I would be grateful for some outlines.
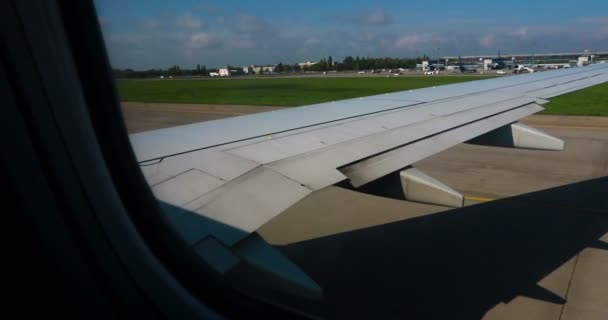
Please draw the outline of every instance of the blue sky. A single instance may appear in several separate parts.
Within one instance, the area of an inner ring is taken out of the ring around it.
[[[472,1],[450,2],[430,0],[424,1],[392,1],[386,0],[366,1],[292,1],[264,0],[248,1],[226,0],[220,1],[94,0],[113,67],[138,69],[167,68],[176,64],[184,68],[193,68],[198,64],[214,67],[236,65],[291,63],[318,59],[329,56],[341,60],[347,55],[381,57],[413,57],[425,54],[430,56],[494,54],[499,50],[504,53],[577,52],[587,49],[593,51],[608,50],[608,0],[572,1]]]

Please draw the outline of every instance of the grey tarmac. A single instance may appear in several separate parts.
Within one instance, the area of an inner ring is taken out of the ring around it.
[[[501,148],[461,144],[417,163],[415,167],[465,194],[466,206],[460,211],[442,207],[375,196],[339,187],[331,187],[307,197],[261,228],[259,232],[267,241],[275,245],[325,288],[327,302],[317,312],[328,317],[405,316],[492,319],[608,319],[608,118],[534,115],[522,121],[566,141],[566,150],[559,152]],[[251,113],[276,110],[281,107],[167,104],[127,102],[122,104],[127,128],[130,133]]]

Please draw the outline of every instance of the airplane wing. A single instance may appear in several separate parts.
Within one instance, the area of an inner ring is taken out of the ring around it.
[[[422,159],[458,144],[469,141],[483,144],[554,150],[563,150],[563,141],[515,122],[522,118],[542,110],[546,99],[608,81],[608,63],[589,66],[483,80],[323,103],[132,134],[130,138],[144,174],[157,198],[173,207],[189,210],[214,223],[216,227],[199,227],[190,237],[192,245],[219,248],[234,257],[234,261],[241,260],[274,274],[292,284],[315,291],[321,291],[316,284],[287,260],[274,253],[272,263],[260,258],[269,248],[254,231],[308,195],[345,180],[358,187],[386,175],[403,169]],[[410,175],[403,174],[411,189],[420,178],[426,187],[411,192],[413,198],[426,199],[421,193],[433,193],[432,189],[442,189],[431,178],[419,172],[409,171]],[[203,258],[220,270],[231,269],[210,256],[202,254]]]

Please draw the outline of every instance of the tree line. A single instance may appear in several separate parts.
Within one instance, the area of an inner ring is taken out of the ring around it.
[[[424,58],[396,58],[384,57],[380,58],[358,57],[347,56],[342,62],[337,64],[335,67],[337,71],[346,70],[355,70],[388,69],[394,69],[398,68],[411,69],[415,68],[417,63],[421,63]]]
[[[205,65],[198,65],[192,69],[182,69],[177,65],[172,66],[167,69],[158,69],[138,70],[134,70],[129,68],[125,69],[113,69],[114,77],[119,78],[145,78],[165,76],[167,77],[172,76],[205,76],[209,75],[209,72],[217,72],[217,69],[207,69]]]
[[[274,73],[288,73],[313,71],[317,72],[338,71],[348,71],[390,69],[404,68],[405,69],[411,69],[415,68],[417,63],[421,63],[425,59],[429,58],[426,56],[415,58],[394,58],[386,57],[378,58],[353,56],[348,56],[341,62],[333,59],[332,56],[320,59],[317,63],[309,66],[301,66],[297,63],[293,64],[284,64],[280,62],[274,67]],[[144,70],[122,69],[113,69],[114,76],[117,78],[142,78],[178,76],[207,76],[212,72],[219,72],[216,68],[207,69],[205,65],[198,64],[194,69],[181,69],[177,64],[167,69],[154,69]],[[232,75],[237,75],[256,74],[250,66],[246,71],[241,67],[227,66]],[[263,74],[263,68],[259,68],[257,74]]]

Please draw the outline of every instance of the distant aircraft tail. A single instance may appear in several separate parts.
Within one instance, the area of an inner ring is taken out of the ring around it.
[[[461,56],[458,57],[459,64],[459,68],[462,73],[464,73],[466,71],[461,59]]]

